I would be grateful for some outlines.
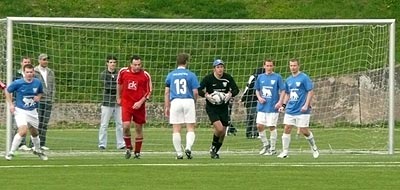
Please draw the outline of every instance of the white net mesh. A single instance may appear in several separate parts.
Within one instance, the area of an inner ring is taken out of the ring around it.
[[[314,134],[321,149],[333,150],[348,150],[387,151],[387,111],[388,77],[387,72],[388,62],[388,25],[297,25],[215,24],[128,24],[40,23],[15,22],[13,26],[13,54],[14,70],[19,69],[20,56],[31,56],[36,65],[39,53],[46,53],[51,56],[49,67],[54,70],[56,76],[57,90],[52,112],[47,140],[50,147],[61,150],[93,150],[97,148],[97,130],[100,120],[99,106],[103,90],[98,76],[105,68],[106,55],[115,55],[119,62],[118,67],[128,66],[128,58],[134,54],[142,56],[145,69],[151,74],[154,88],[152,99],[147,105],[148,123],[147,128],[164,128],[169,132],[169,127],[163,113],[164,81],[167,73],[175,68],[175,56],[182,51],[191,54],[190,69],[197,74],[200,80],[212,70],[212,61],[216,58],[222,58],[226,64],[226,72],[231,73],[242,91],[233,103],[232,122],[239,131],[237,135],[242,141],[227,142],[224,148],[232,150],[250,150],[258,148],[260,142],[245,140],[244,133],[246,126],[246,111],[239,99],[249,77],[260,66],[265,58],[275,59],[275,70],[285,78],[289,75],[288,60],[293,57],[299,58],[302,64],[301,69],[311,76],[315,84],[315,97],[313,103],[314,111],[311,118],[312,127],[319,127]],[[211,132],[209,132],[209,122],[204,109],[204,100],[199,100],[198,105],[198,119],[200,128],[206,129],[208,135],[199,137],[198,141],[211,142]],[[145,143],[161,146],[160,151],[173,151],[168,135],[167,143],[148,138]],[[4,52],[2,47],[1,52],[1,79],[5,79]],[[5,31],[1,31],[0,43],[5,47]],[[82,128],[78,135],[67,135],[78,128]],[[146,150],[158,150],[158,148],[151,148],[149,144]],[[303,144],[294,147],[308,146]],[[110,139],[114,136],[110,131]]]

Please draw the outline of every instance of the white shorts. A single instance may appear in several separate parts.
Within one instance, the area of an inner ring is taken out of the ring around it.
[[[28,126],[28,124],[33,127],[37,129],[38,129],[38,126],[39,122],[37,109],[31,110],[26,110],[16,107],[15,108],[14,117],[18,128],[23,125]]]
[[[173,99],[171,102],[170,108],[170,112],[169,123],[172,124],[181,124],[196,123],[196,115],[195,104],[193,99]]]
[[[279,114],[280,113],[271,113],[261,112],[257,112],[257,114],[256,123],[259,124],[269,127],[275,126],[276,127],[278,122]]]
[[[305,114],[295,115],[285,114],[283,122],[286,125],[290,125],[295,126],[301,128],[309,127],[310,115],[311,114]]]

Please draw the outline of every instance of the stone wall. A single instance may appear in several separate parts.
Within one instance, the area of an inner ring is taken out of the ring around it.
[[[387,84],[386,78],[388,74],[386,70],[375,70],[359,74],[326,78],[315,81],[315,94],[313,102],[313,111],[312,122],[319,123],[329,126],[337,122],[348,122],[356,124],[368,124],[378,122],[387,119],[388,111],[388,98],[387,87],[382,84]],[[87,123],[93,125],[98,125],[100,117],[100,104],[86,103],[77,104],[71,103],[54,103],[51,124],[64,123]],[[158,122],[166,124],[167,119],[163,115],[163,103],[149,102],[147,105],[148,122]],[[400,98],[399,93],[400,75],[400,69],[396,67],[395,115],[396,120],[400,120]],[[235,122],[244,120],[246,113],[242,103],[239,102],[237,97],[234,103],[232,117]],[[204,107],[204,99],[200,99],[197,105],[197,114],[199,122],[208,122]],[[1,120],[5,122],[5,104],[0,105]]]

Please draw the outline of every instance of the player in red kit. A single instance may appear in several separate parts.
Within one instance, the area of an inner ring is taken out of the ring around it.
[[[139,160],[142,145],[143,137],[143,126],[146,122],[146,114],[145,103],[150,97],[152,90],[151,78],[149,74],[142,69],[141,57],[134,55],[130,60],[130,66],[122,68],[119,72],[117,82],[117,101],[121,106],[121,111],[123,126],[123,131],[124,139],[126,147],[126,153],[125,158],[128,159],[131,157],[132,148],[130,127],[133,120],[135,128],[135,141],[134,158]]]

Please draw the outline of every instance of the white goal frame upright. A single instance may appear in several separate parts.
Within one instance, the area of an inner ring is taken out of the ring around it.
[[[388,25],[389,31],[388,69],[389,73],[388,86],[389,90],[388,95],[389,95],[388,110],[388,154],[394,154],[394,135],[395,115],[394,111],[395,103],[394,99],[395,57],[395,19],[287,19],[289,20],[283,19],[140,19],[124,19],[102,18],[61,18],[39,17],[7,17],[7,42],[6,51],[7,73],[7,84],[12,83],[13,63],[13,22],[47,23],[51,22],[56,23],[106,23],[147,23],[153,24],[164,23],[175,24],[179,23],[184,24],[193,24],[197,23],[210,24],[235,24],[274,25],[354,25],[377,24],[381,24]],[[7,110],[7,132],[11,130],[12,117],[10,112]],[[11,134],[7,133],[6,153],[8,152],[10,145]],[[9,111],[9,105],[6,106]]]

